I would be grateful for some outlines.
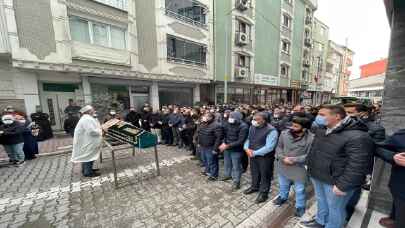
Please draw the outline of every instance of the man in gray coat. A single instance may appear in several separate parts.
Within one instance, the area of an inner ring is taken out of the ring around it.
[[[306,197],[305,184],[306,186],[307,174],[305,166],[306,157],[310,149],[314,136],[309,130],[311,126],[311,121],[305,117],[294,117],[292,120],[292,125],[281,133],[278,144],[276,148],[276,166],[280,188],[278,197],[274,201],[273,203],[280,206],[287,201],[291,185],[294,184],[296,196],[296,216],[300,217],[305,213]]]

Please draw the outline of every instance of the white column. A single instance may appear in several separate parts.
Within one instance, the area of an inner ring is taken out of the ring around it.
[[[87,76],[82,76],[82,82],[83,92],[84,100],[85,104],[91,104],[92,102],[91,87]]]
[[[193,104],[197,103],[195,102],[199,102],[201,101],[200,94],[200,85],[198,84],[197,83],[193,89]]]
[[[36,112],[36,106],[41,104],[40,103],[38,84],[37,76],[35,74],[26,72],[28,73],[18,71],[14,71],[13,76],[14,85],[17,99],[23,99],[27,115],[29,116],[32,113]]]
[[[159,91],[158,82],[154,81],[150,87],[149,97],[150,103],[153,109],[154,110],[158,110],[160,108],[159,101]]]

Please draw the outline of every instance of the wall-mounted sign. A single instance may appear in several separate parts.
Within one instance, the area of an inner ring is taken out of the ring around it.
[[[275,76],[268,75],[262,74],[255,74],[255,83],[258,84],[274,86],[279,86],[280,84],[280,82],[279,77]]]

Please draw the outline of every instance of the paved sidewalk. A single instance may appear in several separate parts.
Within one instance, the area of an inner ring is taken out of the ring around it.
[[[71,150],[71,147],[73,139],[69,136],[59,136],[61,137],[57,137],[41,142],[39,142],[39,154],[42,154],[51,153],[63,150]],[[3,147],[3,146],[0,145],[0,160],[3,160],[8,158],[8,157]]]
[[[114,189],[111,161],[106,158],[109,153],[104,154],[105,161],[98,165],[102,172],[102,176],[90,179],[80,177],[80,167],[69,162],[70,156],[66,154],[53,156],[41,157],[29,162],[22,168],[9,167],[0,167],[0,227],[28,227],[32,228],[61,227],[174,227],[234,227],[240,224],[260,209],[267,210],[266,204],[258,205],[254,203],[255,195],[246,196],[242,194],[242,190],[248,187],[249,174],[244,174],[241,191],[231,193],[231,183],[217,182],[207,182],[206,177],[200,176],[200,169],[195,161],[190,160],[187,152],[170,147],[161,146],[160,151],[161,176],[157,177],[155,173],[154,158],[151,150],[137,153],[135,157],[130,157],[130,151],[126,154],[119,154],[118,168],[120,188]]]

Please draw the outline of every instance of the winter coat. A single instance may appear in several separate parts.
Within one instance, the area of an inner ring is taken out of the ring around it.
[[[247,124],[242,121],[242,114],[241,116],[240,112],[238,116],[235,112],[230,113],[230,117],[235,119],[235,123],[233,124],[226,122],[223,123],[224,135],[224,143],[228,145],[229,146],[227,150],[232,151],[243,152],[243,146],[248,136],[249,128]]]
[[[280,135],[277,147],[276,148],[276,161],[277,159],[276,167],[278,172],[282,174],[291,180],[305,182],[307,179],[307,172],[305,166],[305,162],[307,155],[310,151],[314,136],[310,131],[306,131],[304,135],[301,137],[294,138],[290,131],[291,130],[284,130]],[[286,157],[292,158],[295,163],[294,165],[285,165],[282,160]]]
[[[202,147],[212,147],[215,151],[219,152],[218,146],[219,147],[222,141],[223,137],[223,131],[220,125],[217,121],[213,120],[209,121],[211,122],[203,123],[201,124],[198,130],[198,144]]]
[[[22,124],[16,121],[12,122],[14,123],[8,125],[0,123],[0,131],[4,132],[0,135],[0,144],[7,145],[13,145],[17,144],[24,143],[24,139],[23,134],[25,130],[25,126]]]
[[[405,128],[396,132],[390,137],[389,137],[383,142],[377,143],[376,155],[381,158],[385,161],[392,164],[391,175],[389,183],[389,187],[393,196],[405,200],[405,167],[399,166],[394,162],[393,158],[395,154],[405,151]]]
[[[320,181],[330,185],[336,185],[340,190],[345,192],[357,188],[363,184],[373,159],[374,145],[373,141],[368,134],[368,129],[366,125],[360,121],[347,117],[334,129],[328,134],[326,134],[327,129],[319,128],[316,130],[314,142],[307,158],[308,172],[310,176]]]
[[[139,122],[140,118],[141,120],[141,116],[138,112],[134,111],[130,111],[127,115],[126,114],[125,121],[128,122],[137,127],[140,127]]]

